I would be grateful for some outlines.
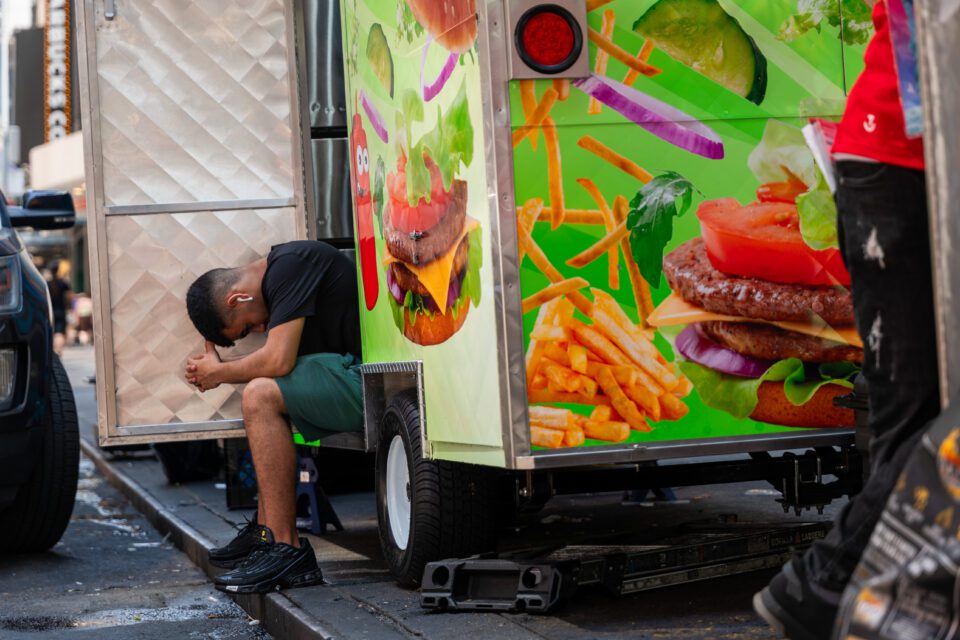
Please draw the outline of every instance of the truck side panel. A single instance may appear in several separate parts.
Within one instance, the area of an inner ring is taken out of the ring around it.
[[[498,300],[503,288],[496,280],[496,191],[490,184],[481,63],[475,2],[468,0],[440,3],[385,0],[341,0],[350,131],[354,210],[358,257],[364,362],[423,361],[426,439],[438,445],[427,454],[453,460],[503,465],[502,358],[498,344]]]
[[[701,235],[701,212],[722,208],[728,221],[742,214],[740,207],[798,181],[797,192],[756,206],[781,208],[782,224],[796,231],[796,253],[817,256],[820,280],[803,283],[830,290],[842,280],[832,199],[825,186],[818,189],[818,171],[801,131],[810,116],[836,120],[843,112],[845,97],[872,26],[869,21],[842,31],[839,25],[805,25],[795,3],[746,0],[647,0],[598,4],[588,15],[591,78],[579,81],[526,80],[510,82],[511,119],[516,137],[535,105],[549,102],[548,119],[514,148],[515,195],[521,236],[528,235],[563,279],[582,278],[580,287],[564,296],[577,306],[568,319],[538,320],[545,307],[532,301],[558,277],[547,274],[542,263],[528,258],[520,266],[526,341],[530,403],[538,417],[530,419],[539,439],[536,455],[549,455],[548,449],[635,447],[664,444],[663,457],[708,452],[713,445],[771,448],[775,439],[818,434],[798,426],[788,407],[800,405],[823,379],[835,393],[848,393],[857,368],[852,361],[830,363],[769,355],[755,356],[756,372],[728,374],[679,354],[677,343],[691,336],[684,328],[712,320],[740,336],[762,322],[743,313],[710,314],[682,299],[667,280],[664,258]],[[764,339],[749,337],[752,349],[792,333],[793,339],[841,348],[860,344],[850,320],[826,322],[811,306],[805,318],[767,330]],[[784,414],[755,414],[761,372],[766,377],[761,392],[786,394]],[[572,411],[586,438],[549,439],[562,411]],[[818,427],[853,426],[853,411],[840,416],[826,400]],[[592,360],[632,367],[639,373],[600,380]],[[780,290],[773,274],[791,255],[775,260],[756,259],[750,268],[768,275],[770,290]],[[626,227],[622,237],[587,256],[619,224]],[[713,283],[720,290],[716,253],[709,252]],[[598,405],[612,405],[615,418],[595,418]],[[809,190],[823,206],[795,199]],[[728,361],[737,359],[730,346],[724,353]],[[747,243],[736,251],[744,262]]]

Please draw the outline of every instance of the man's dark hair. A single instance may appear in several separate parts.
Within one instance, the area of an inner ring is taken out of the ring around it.
[[[221,347],[233,347],[234,342],[225,337],[222,332],[226,325],[225,318],[227,311],[224,307],[224,300],[232,287],[241,277],[240,269],[218,268],[204,273],[191,284],[186,295],[186,302],[188,314],[194,325],[204,338]]]

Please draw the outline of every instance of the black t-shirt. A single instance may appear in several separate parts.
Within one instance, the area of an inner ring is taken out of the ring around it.
[[[267,265],[262,284],[262,291],[268,311],[268,330],[302,316],[305,320],[297,356],[318,353],[332,353],[361,355],[358,291],[355,266],[334,247],[319,241],[295,241],[273,246],[267,258]]]

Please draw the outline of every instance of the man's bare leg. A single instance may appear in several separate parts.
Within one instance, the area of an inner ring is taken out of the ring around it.
[[[296,527],[295,490],[297,460],[295,448],[285,414],[285,405],[278,386],[274,380],[269,378],[256,378],[245,386],[242,399],[242,412],[257,476],[259,496],[258,511],[258,522],[271,529],[276,541],[299,547]]]

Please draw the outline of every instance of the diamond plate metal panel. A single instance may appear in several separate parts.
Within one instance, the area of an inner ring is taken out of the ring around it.
[[[106,206],[294,197],[293,147],[300,131],[292,126],[286,25],[283,0],[232,2],[224,0],[156,0],[149,2],[118,2],[114,20],[103,19],[103,3],[97,3],[97,70],[103,162],[104,202]]]
[[[184,300],[186,291],[195,278],[212,268],[245,264],[267,254],[271,245],[297,238],[302,222],[292,208],[107,217],[109,284],[113,330],[118,425],[126,426],[238,419],[240,415],[240,389],[229,385],[201,394],[185,381],[182,374],[189,356],[202,350],[202,340],[187,316]],[[234,349],[220,350],[225,359],[243,356],[263,344],[250,338]]]

